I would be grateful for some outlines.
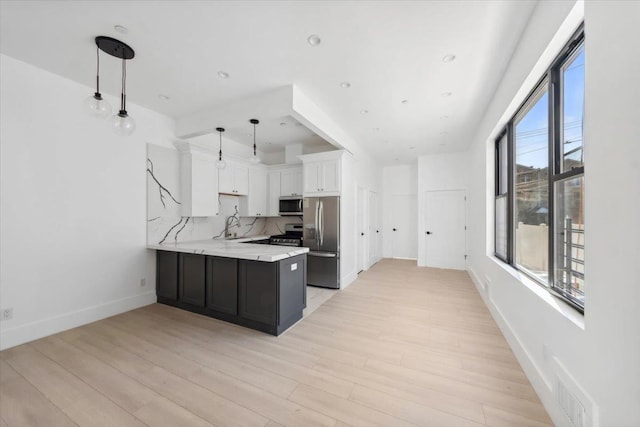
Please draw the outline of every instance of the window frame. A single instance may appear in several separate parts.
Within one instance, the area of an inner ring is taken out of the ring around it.
[[[555,245],[556,241],[555,228],[556,217],[555,194],[556,183],[584,176],[584,164],[563,172],[562,132],[564,107],[562,79],[563,66],[577,50],[584,46],[584,24],[581,24],[568,41],[505,125],[494,139],[494,248],[493,255],[501,261],[508,264],[580,312],[584,315],[584,304],[565,291],[558,288],[555,281]],[[526,115],[526,110],[545,85],[548,96],[548,165],[547,169],[549,218],[548,223],[548,269],[546,281],[529,273],[526,269],[518,267],[516,262],[515,209],[516,200],[515,193],[515,178],[516,156],[514,127],[517,120]],[[497,255],[497,200],[501,197],[507,197],[507,258]],[[508,164],[507,179],[507,194],[499,193],[501,167],[499,156],[499,145],[505,134],[507,137],[506,144]],[[584,151],[584,140],[582,147]]]

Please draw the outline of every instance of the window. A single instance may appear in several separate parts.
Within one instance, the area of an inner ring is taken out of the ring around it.
[[[584,169],[583,146],[584,72],[584,33],[582,27],[570,41],[495,141],[495,255],[529,276],[580,310],[584,312]]]

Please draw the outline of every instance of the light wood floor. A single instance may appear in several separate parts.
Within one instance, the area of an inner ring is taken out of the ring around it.
[[[173,426],[365,426],[536,426],[551,425],[551,421],[465,272],[418,268],[411,261],[383,260],[283,335],[278,338],[172,308],[156,304],[0,352],[0,426],[133,425]]]

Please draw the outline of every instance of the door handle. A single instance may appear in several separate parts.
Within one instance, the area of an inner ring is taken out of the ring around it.
[[[393,231],[397,231],[397,229],[395,228],[393,228]]]
[[[337,255],[334,253],[330,253],[313,251],[309,251],[308,254],[309,256],[313,256],[327,258],[335,258]]]
[[[376,230],[376,233],[379,233],[379,230]]]
[[[426,231],[425,234],[430,235],[433,233],[430,231]]]
[[[364,236],[365,235],[364,232],[361,232],[361,236]]]

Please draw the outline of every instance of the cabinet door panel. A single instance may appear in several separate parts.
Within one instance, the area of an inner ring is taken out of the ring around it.
[[[270,325],[276,325],[277,315],[277,263],[272,263],[255,261],[239,260],[239,313],[241,317]]]
[[[281,194],[281,173],[272,171],[269,174],[268,209],[267,215],[272,217],[279,215],[279,198]]]
[[[220,312],[237,315],[238,290],[237,273],[238,260],[233,258],[211,257],[207,257],[206,280],[206,307]]]
[[[247,166],[237,165],[234,168],[235,193],[239,195],[249,195],[249,169]]]
[[[180,261],[179,266],[179,301],[200,307],[204,307],[205,303],[205,256],[192,254],[181,253],[179,256]]]
[[[233,168],[230,164],[226,164],[228,165],[223,169],[218,169],[218,181],[219,193],[234,194],[234,172]]]
[[[322,163],[322,170],[321,174],[323,178],[321,182],[321,191],[326,192],[335,192],[340,190],[340,177],[339,162],[336,160],[332,161],[327,161]]]
[[[178,253],[158,250],[156,253],[157,262],[156,277],[156,292],[158,297],[174,300],[178,300]]]
[[[304,189],[305,193],[316,193],[320,191],[320,183],[319,179],[320,163],[306,163],[303,168],[304,178]]]

